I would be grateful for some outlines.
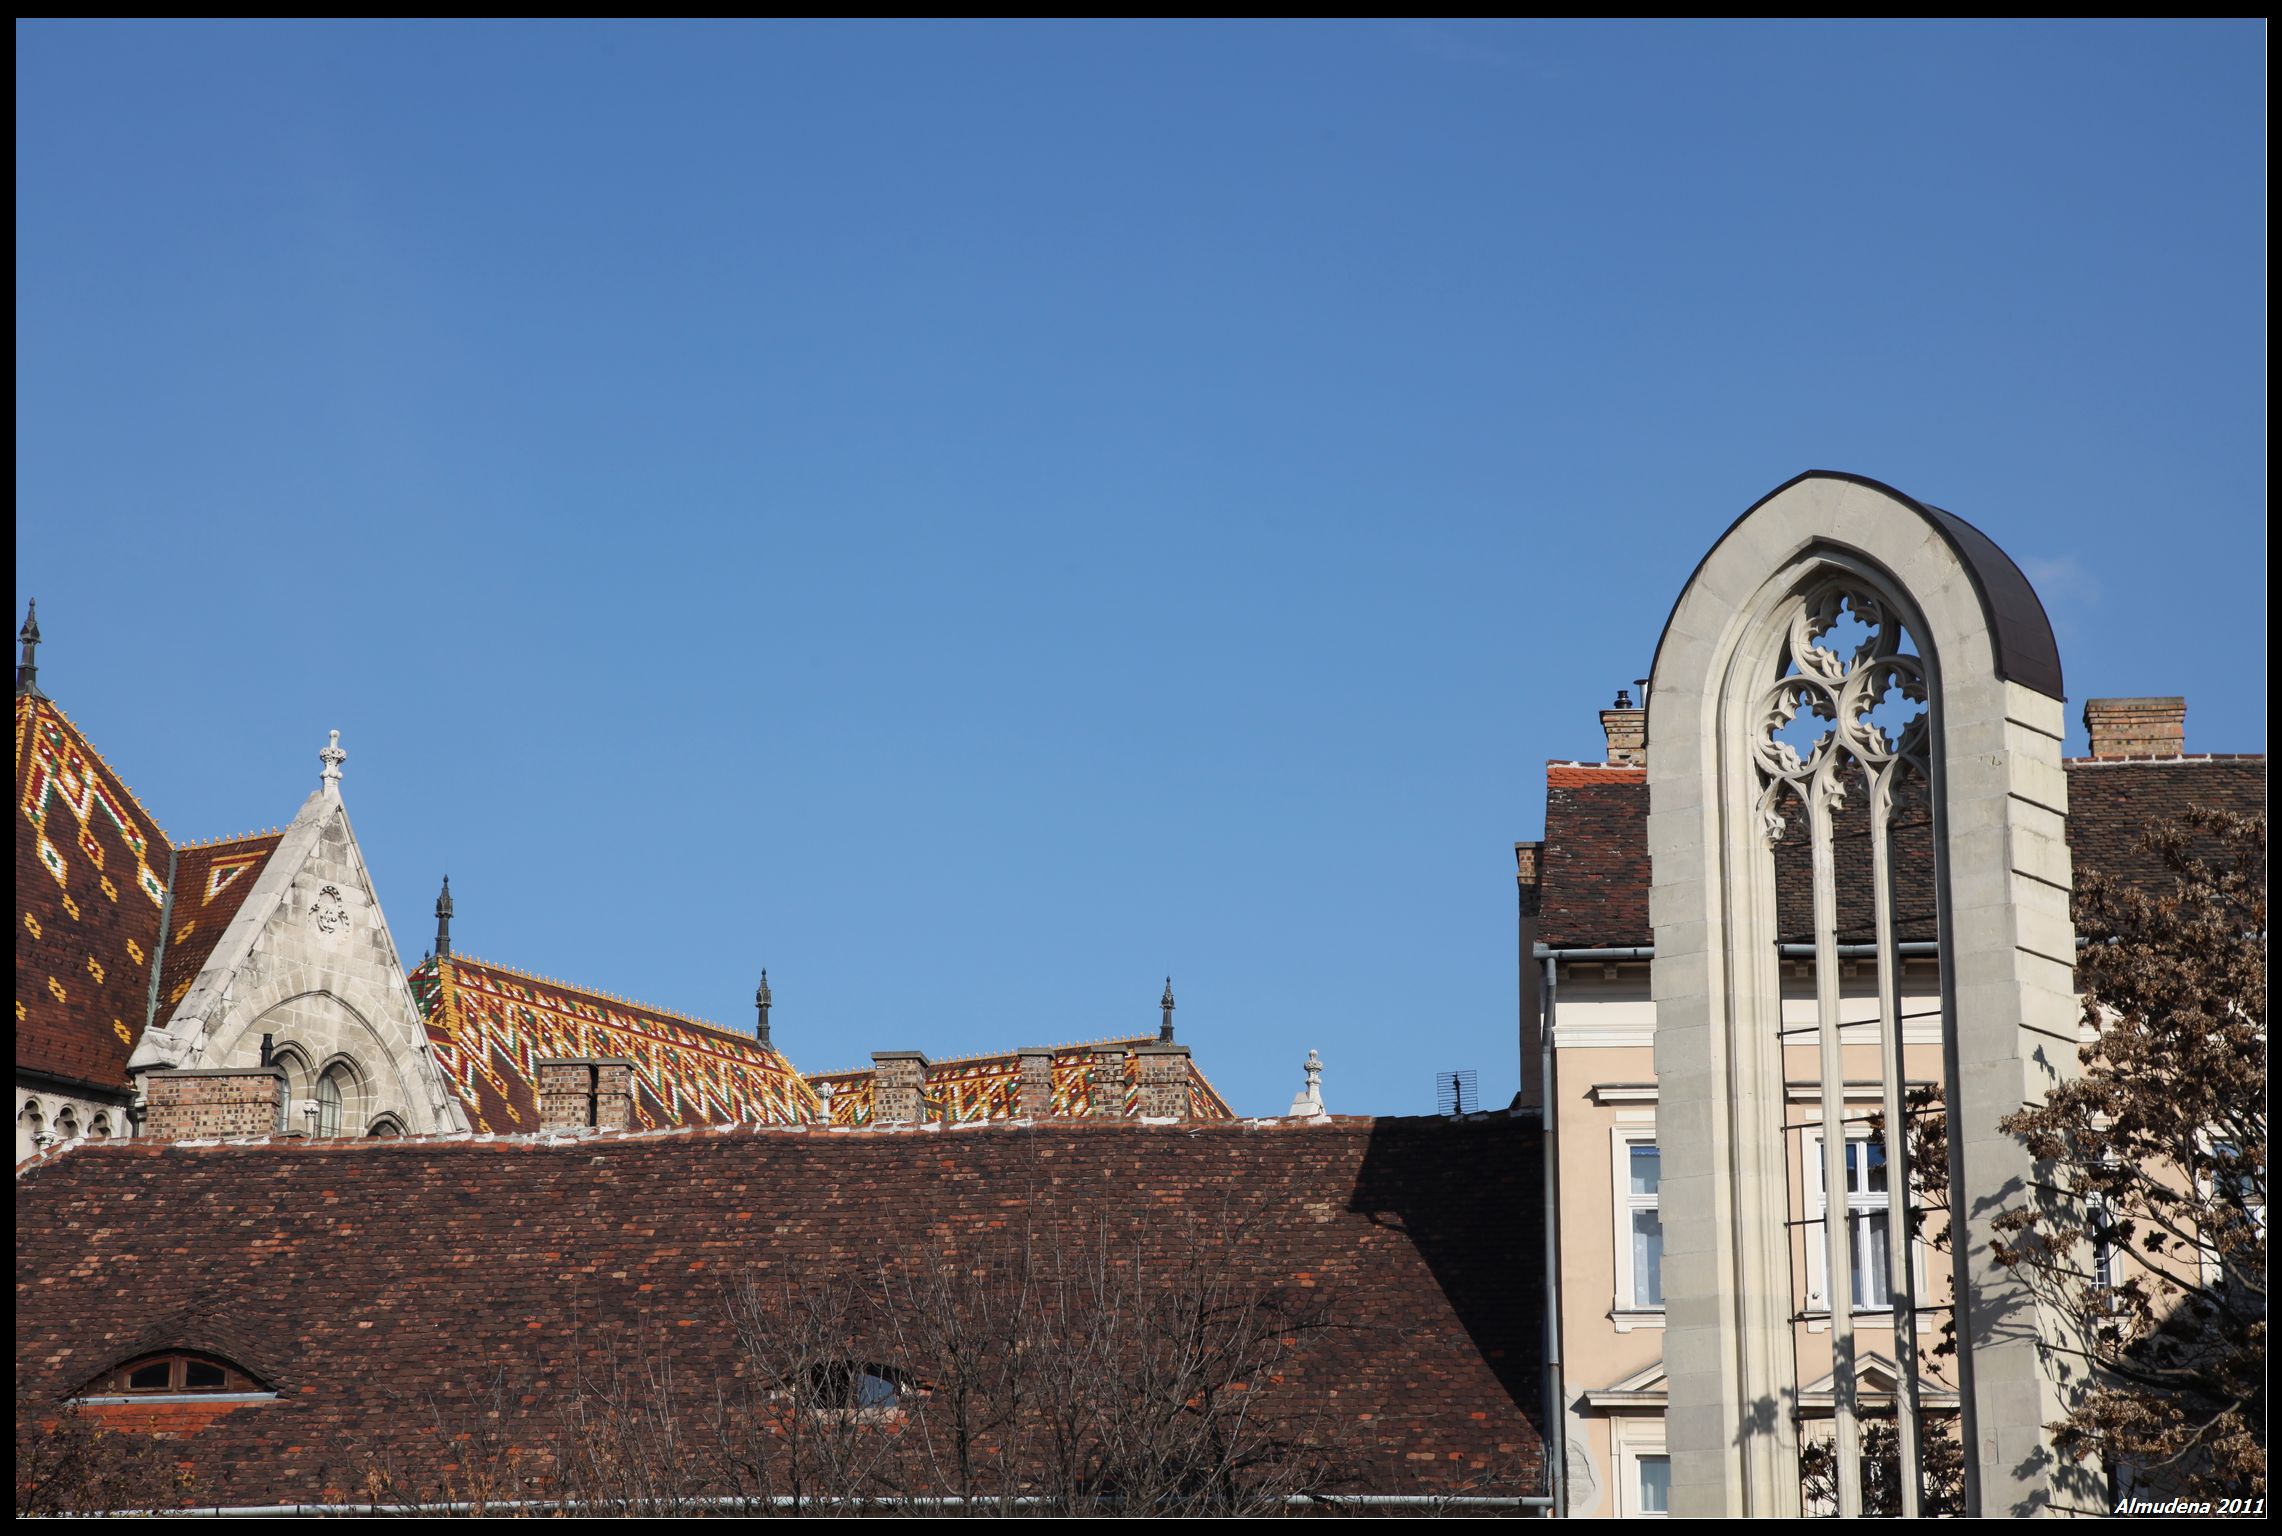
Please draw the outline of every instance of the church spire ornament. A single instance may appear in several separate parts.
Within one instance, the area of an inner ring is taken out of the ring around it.
[[[768,982],[767,971],[763,968],[755,996],[755,1000],[758,1016],[757,1039],[762,1046],[771,1046],[771,1036],[769,1015],[772,1004],[772,994]]]
[[[16,680],[16,696],[40,699],[46,697],[37,686],[35,652],[41,637],[36,620],[36,599],[28,605],[27,617],[19,632],[21,651]]]
[[[1165,980],[1164,990],[1160,1000],[1162,1019],[1159,1040],[1168,1043],[1174,1041],[1174,1029],[1172,1016],[1176,1006],[1169,976]]]
[[[318,753],[322,765],[321,778],[321,791],[334,798],[338,798],[340,794],[341,767],[349,755],[339,746],[340,732],[336,729],[330,731],[328,745]]]
[[[436,955],[439,961],[449,958],[451,951],[451,944],[449,928],[454,909],[447,874],[443,880],[441,892],[435,906],[435,915],[437,919]]]

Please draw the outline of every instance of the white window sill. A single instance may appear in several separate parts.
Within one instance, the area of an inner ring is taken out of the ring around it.
[[[1889,1308],[1856,1310],[1852,1315],[1855,1329],[1879,1329],[1891,1331],[1894,1327],[1893,1314]],[[1826,1309],[1808,1314],[1805,1320],[1811,1333],[1827,1333],[1831,1327],[1831,1319]],[[1937,1328],[1937,1319],[1931,1310],[1921,1308],[1916,1317],[1916,1333],[1932,1334]]]
[[[1626,1333],[1639,1329],[1664,1329],[1666,1325],[1666,1314],[1663,1308],[1646,1309],[1617,1306],[1612,1308],[1609,1314],[1610,1319],[1619,1333]]]

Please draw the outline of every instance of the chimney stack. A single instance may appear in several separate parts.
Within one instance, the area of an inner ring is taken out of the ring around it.
[[[1620,689],[1612,706],[1599,713],[1606,738],[1606,762],[1611,765],[1645,766],[1645,708],[1634,704],[1629,690]]]
[[[874,1099],[872,1123],[877,1126],[921,1124],[925,1118],[925,1087],[928,1059],[919,1051],[873,1052],[874,1070]]]
[[[1126,1108],[1126,1053],[1122,1047],[1103,1046],[1094,1049],[1089,1067],[1088,1111],[1092,1118],[1123,1118]]]
[[[1138,1114],[1146,1118],[1184,1120],[1190,1118],[1190,1051],[1187,1045],[1161,1040],[1142,1043],[1135,1048],[1138,1084]]]
[[[631,1128],[633,1062],[622,1058],[567,1058],[542,1060],[537,1064],[541,1131],[586,1129],[620,1132]]]
[[[143,1075],[146,1115],[143,1135],[158,1141],[235,1137],[262,1137],[280,1134],[285,1124],[286,1073],[281,1066],[268,1065],[252,1068],[150,1071]]]
[[[2184,733],[2185,697],[2094,698],[2086,701],[2083,718],[2089,738],[2089,754],[2096,758],[2177,758],[2185,755]]]
[[[1034,1120],[1050,1119],[1054,1114],[1052,1072],[1053,1051],[1045,1047],[1026,1047],[1018,1051],[1018,1075],[1016,1089],[1016,1113],[1018,1117]]]

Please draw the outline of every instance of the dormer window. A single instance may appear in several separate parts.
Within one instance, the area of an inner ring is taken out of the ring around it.
[[[899,1417],[908,1388],[898,1373],[888,1367],[856,1361],[834,1361],[814,1367],[800,1387],[783,1393],[806,1411],[823,1417],[859,1421],[887,1421]]]
[[[89,1385],[82,1394],[82,1399],[221,1394],[262,1394],[270,1390],[245,1371],[217,1357],[196,1352],[176,1351],[144,1356],[114,1368]]]

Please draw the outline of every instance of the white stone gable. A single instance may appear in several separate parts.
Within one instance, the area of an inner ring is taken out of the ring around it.
[[[287,1069],[295,1122],[317,1076],[339,1066],[355,1081],[342,1132],[357,1135],[385,1116],[408,1134],[466,1130],[465,1112],[429,1053],[426,1031],[334,780],[329,779],[303,805],[189,990],[162,1026],[146,1034],[129,1061],[131,1074],[158,1068],[207,1069],[258,1065],[263,1035],[270,1035]]]

